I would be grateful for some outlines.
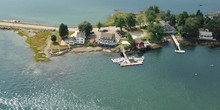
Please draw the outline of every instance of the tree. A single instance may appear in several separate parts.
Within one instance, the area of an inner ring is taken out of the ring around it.
[[[52,41],[55,42],[56,42],[57,38],[55,35],[52,35],[51,38]]]
[[[215,26],[214,24],[213,32],[216,39],[220,39],[220,17],[216,22]]]
[[[142,25],[140,24],[144,23],[144,16],[141,14],[137,16],[137,20],[136,20],[139,25]]]
[[[136,23],[136,19],[134,14],[133,13],[129,13],[126,17],[126,21],[127,25],[129,28],[134,27]]]
[[[211,21],[207,21],[209,22],[205,24],[204,27],[205,29],[206,27],[209,31],[213,31],[214,27],[216,24],[217,23],[213,20],[209,20]]]
[[[183,26],[185,23],[185,21],[189,16],[187,12],[183,11],[178,17],[177,22],[178,20],[178,26]]]
[[[172,15],[170,19],[170,24],[171,26],[175,26],[176,22],[176,19],[174,15]]]
[[[203,16],[203,14],[199,9],[196,14],[196,16]]]
[[[155,13],[159,13],[160,11],[158,6],[156,5],[154,5],[154,9]]]
[[[187,18],[184,26],[183,27],[184,37],[187,38],[194,38],[198,37],[199,32],[198,28],[199,30],[200,24],[200,20],[196,17],[191,17]]]
[[[128,33],[124,36],[126,36],[127,39],[128,37],[128,41],[132,47],[136,47],[136,43],[134,39],[132,37],[130,33]]]
[[[97,24],[98,29],[99,31],[102,26],[102,23],[99,21]]]
[[[78,27],[80,32],[83,32],[87,35],[85,36],[89,36],[91,31],[92,31],[93,27],[92,26],[88,21],[83,21],[85,22],[80,23]]]
[[[158,41],[161,41],[162,37],[163,37],[164,29],[162,25],[158,24],[151,24],[147,27],[147,31],[152,33],[154,39]]]
[[[120,27],[121,32],[124,25],[125,27],[125,19],[124,18],[120,16],[121,17],[118,17],[116,18],[114,23],[116,27]]]
[[[59,33],[60,37],[64,40],[68,35],[69,33],[67,25],[66,25],[62,23],[61,23],[59,27]]]
[[[150,23],[153,23],[155,20],[156,19],[156,15],[155,11],[151,10],[147,10],[149,11],[146,11],[146,21]]]

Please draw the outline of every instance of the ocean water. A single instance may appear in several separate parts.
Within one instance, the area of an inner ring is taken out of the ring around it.
[[[117,64],[113,64],[110,59],[113,58],[120,57],[120,55],[108,55],[100,53],[82,54],[76,54],[70,53],[63,56],[52,58],[52,61],[47,63],[36,63],[33,58],[34,53],[28,48],[28,44],[25,43],[25,38],[19,36],[15,33],[10,31],[0,31],[0,109],[65,109],[96,110],[96,109],[105,110],[121,110],[125,109],[130,110],[220,110],[220,80],[220,75],[220,48],[210,48],[201,46],[189,47],[182,47],[186,50],[186,54],[178,54],[174,52],[175,48],[173,44],[167,44],[164,48],[150,51],[144,54],[145,58],[144,65],[129,67],[121,67]]]
[[[79,23],[85,20],[90,21],[93,25],[100,21],[104,22],[110,16],[114,13],[113,9],[119,9],[123,12],[138,12],[144,10],[150,6],[154,5],[158,5],[161,10],[166,10],[170,9],[172,13],[177,14],[183,11],[187,11],[190,13],[196,13],[197,9],[201,9],[205,14],[210,13],[216,13],[219,9],[220,0],[137,0],[80,0],[0,0],[0,20],[13,19],[20,20],[24,22],[28,22],[46,24],[54,26],[57,26],[61,23],[65,23],[71,26],[78,26]]]

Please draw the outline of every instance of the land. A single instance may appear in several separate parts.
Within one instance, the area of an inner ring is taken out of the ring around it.
[[[69,52],[80,53],[101,52],[109,54],[120,53],[120,48],[123,47],[130,53],[135,53],[140,51],[140,50],[131,45],[131,41],[137,38],[141,39],[144,42],[150,42],[151,44],[150,49],[154,49],[161,48],[167,43],[172,41],[169,34],[160,35],[157,31],[160,31],[156,29],[156,34],[154,31],[149,31],[148,27],[151,23],[151,25],[155,25],[159,24],[158,21],[164,20],[161,15],[168,16],[165,12],[161,11],[157,12],[153,22],[150,22],[147,15],[147,11],[143,12],[137,13],[136,14],[130,13],[125,13],[119,12],[108,18],[107,22],[102,23],[101,29],[99,30],[95,25],[92,31],[94,32],[95,36],[87,36],[86,42],[84,45],[78,44],[66,46],[60,46],[61,38],[59,34],[59,27],[50,26],[39,24],[25,23],[15,20],[7,20],[0,22],[0,29],[7,30],[13,30],[21,36],[27,37],[26,41],[30,46],[30,47],[35,53],[34,59],[37,61],[46,62],[50,61],[50,57],[62,55]],[[101,34],[100,30],[106,30],[111,33],[115,33],[115,38],[119,41],[119,45],[115,47],[107,47],[96,44],[91,43],[89,40],[94,39],[98,42]],[[218,40],[214,42],[206,41],[200,41],[194,38],[192,39],[184,38],[179,30],[177,30],[177,39],[181,45],[190,46],[198,44],[206,46],[212,46],[210,47],[220,46],[220,42]],[[115,31],[121,29],[115,26],[115,18],[120,18],[124,19],[127,24],[127,19],[129,15],[133,15],[136,20],[136,24],[130,27],[124,25],[122,31],[131,35],[131,38],[127,37],[123,38]],[[69,35],[79,31],[77,27],[68,27]],[[51,41],[51,36],[53,35],[57,36],[57,40],[55,42]],[[130,43],[130,45],[121,43],[125,41]],[[161,38],[160,40],[156,39],[157,34]],[[178,17],[178,15],[174,15],[174,17]],[[177,28],[177,24],[173,27]],[[212,15],[216,17],[216,14]]]

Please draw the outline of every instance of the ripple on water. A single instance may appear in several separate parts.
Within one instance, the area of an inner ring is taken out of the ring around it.
[[[76,94],[72,93],[71,94],[63,89],[59,89],[55,87],[51,87],[50,89],[38,91],[29,96],[30,95],[26,95],[22,96],[17,94],[12,95],[15,97],[9,97],[10,95],[9,93],[5,93],[0,90],[0,109],[43,109],[86,109],[111,109],[110,107],[108,108],[101,107],[96,104],[96,101],[99,99],[83,100],[79,97]]]

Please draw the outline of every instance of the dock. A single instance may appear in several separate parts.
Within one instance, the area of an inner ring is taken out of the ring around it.
[[[179,50],[175,50],[176,53],[185,53],[185,50],[181,50],[180,45],[175,36],[173,35],[171,35],[172,38],[174,42],[178,49]]]
[[[119,65],[122,67],[129,66],[142,65],[144,63],[142,62],[131,63],[125,52],[124,46],[122,49],[121,49],[124,56],[124,62],[126,62]]]

